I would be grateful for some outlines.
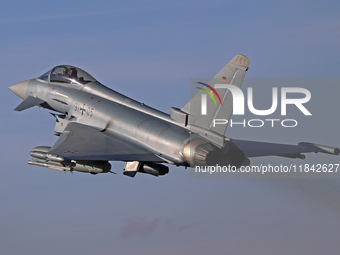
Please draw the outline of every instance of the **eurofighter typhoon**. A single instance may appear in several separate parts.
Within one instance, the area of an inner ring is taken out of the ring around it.
[[[169,168],[165,164],[188,167],[216,165],[240,167],[249,165],[251,157],[267,156],[272,155],[303,159],[305,156],[301,153],[318,152],[339,155],[339,149],[327,146],[305,142],[294,145],[238,140],[231,139],[225,136],[227,125],[213,125],[214,119],[224,119],[229,120],[233,110],[232,94],[229,88],[217,86],[216,80],[240,88],[249,65],[249,59],[242,55],[236,55],[209,83],[201,83],[203,86],[193,98],[185,105],[181,109],[172,107],[169,115],[133,100],[103,85],[86,72],[74,66],[62,65],[55,67],[38,78],[20,82],[8,88],[23,100],[14,110],[21,111],[37,105],[58,113],[52,113],[56,120],[54,132],[59,138],[53,146],[39,146],[32,149],[30,153],[32,157],[27,164],[46,167],[53,170],[64,171],[76,171],[94,174],[111,172],[111,165],[109,161],[125,161],[124,174],[133,178],[137,172],[146,173],[156,176],[168,174]],[[203,93],[211,95],[214,91],[218,97],[220,104],[214,103],[211,99],[206,102],[205,114],[202,114],[201,102]]]

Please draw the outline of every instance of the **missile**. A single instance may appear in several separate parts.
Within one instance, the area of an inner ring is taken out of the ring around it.
[[[304,147],[316,148],[320,150],[320,152],[335,155],[339,155],[339,148],[327,146],[326,145],[322,145],[313,143],[303,142],[301,142],[297,145]]]
[[[111,169],[111,164],[106,161],[67,161],[62,157],[56,155],[48,154],[48,151],[52,148],[47,146],[39,146],[32,149],[30,153],[32,157],[28,164],[39,166],[46,167],[51,170],[62,171],[75,171],[94,174],[101,173],[108,173]]]

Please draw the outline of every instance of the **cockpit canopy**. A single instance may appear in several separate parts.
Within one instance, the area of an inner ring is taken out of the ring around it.
[[[84,71],[76,67],[67,65],[63,65],[55,67],[53,69],[47,72],[38,78],[40,79],[51,82],[63,83],[70,84],[79,84],[84,85],[91,82],[97,82],[97,80],[95,79],[90,75]]]

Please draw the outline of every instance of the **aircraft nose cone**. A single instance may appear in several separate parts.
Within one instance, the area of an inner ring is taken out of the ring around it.
[[[28,83],[32,80],[25,80],[27,81],[23,81],[13,85],[9,87],[10,90],[18,96],[23,99],[26,99],[26,91]]]

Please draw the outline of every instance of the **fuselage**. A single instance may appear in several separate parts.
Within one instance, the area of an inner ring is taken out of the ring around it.
[[[78,123],[94,127],[108,135],[112,134],[126,141],[149,151],[159,158],[159,162],[166,162],[178,165],[185,165],[187,164],[182,155],[183,148],[190,139],[191,133],[185,128],[171,119],[169,115],[133,100],[97,82],[88,83],[85,86],[77,84],[53,83],[39,79],[33,79],[27,84],[26,96],[38,97],[46,102],[42,106],[66,115],[66,118]]]

